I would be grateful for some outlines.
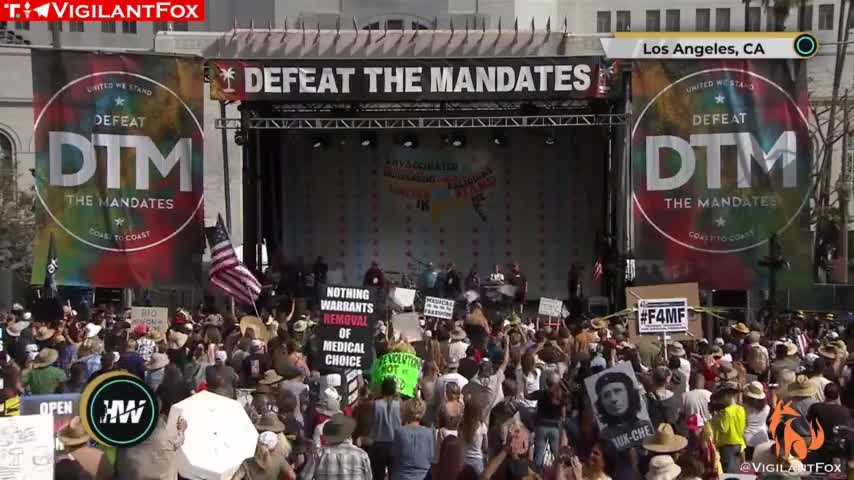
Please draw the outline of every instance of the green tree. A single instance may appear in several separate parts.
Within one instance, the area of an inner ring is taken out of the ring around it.
[[[32,248],[35,232],[34,197],[31,193],[17,191],[16,181],[5,181],[0,183],[0,227],[0,270],[10,270],[29,284],[32,266]]]

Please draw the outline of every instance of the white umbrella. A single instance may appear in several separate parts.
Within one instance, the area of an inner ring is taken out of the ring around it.
[[[187,423],[184,443],[178,453],[178,469],[181,476],[191,480],[230,480],[239,468],[244,460],[254,455],[258,438],[258,433],[240,402],[206,391],[202,391],[177,404],[173,405],[170,411],[168,422],[169,428],[175,428],[178,417],[183,417]]]

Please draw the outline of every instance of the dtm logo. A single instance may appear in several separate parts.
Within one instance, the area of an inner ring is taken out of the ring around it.
[[[104,424],[125,424],[129,423],[136,424],[140,423],[145,406],[147,402],[144,400],[138,402],[133,400],[129,401],[115,400],[104,400],[104,407],[106,411],[100,422]]]
[[[80,399],[80,417],[84,427],[93,439],[102,444],[115,447],[128,447],[141,443],[150,436],[156,426],[158,415],[158,405],[154,394],[141,379],[126,372],[110,372],[98,377],[88,384]]]

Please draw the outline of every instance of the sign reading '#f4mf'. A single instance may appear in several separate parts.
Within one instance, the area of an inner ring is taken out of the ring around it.
[[[40,205],[37,249],[52,232],[57,239],[57,249],[65,264],[78,263],[62,270],[60,284],[120,287],[146,286],[153,284],[182,285],[194,282],[199,274],[192,269],[185,271],[168,266],[170,258],[185,262],[200,255],[203,193],[202,179],[203,165],[202,90],[199,59],[144,55],[99,55],[88,53],[34,51],[33,62],[36,101],[34,140],[36,153],[35,190]],[[33,268],[35,284],[43,269]]]
[[[663,61],[639,61],[632,73],[637,115],[632,132],[632,198],[636,223],[636,258],[663,267],[664,281],[698,281],[706,288],[750,288],[762,282],[757,261],[768,252],[766,244],[772,235],[777,234],[793,267],[786,280],[792,280],[810,251],[801,252],[798,245],[810,243],[801,237],[808,232],[808,207],[811,189],[812,156],[806,103],[805,72],[802,63],[779,60],[753,61],[711,60],[703,62]]]

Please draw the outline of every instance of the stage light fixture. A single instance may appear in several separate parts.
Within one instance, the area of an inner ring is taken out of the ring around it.
[[[546,145],[554,145],[556,142],[556,138],[554,134],[552,133],[548,133],[550,134],[547,134],[544,141]]]
[[[463,135],[459,134],[456,134],[451,137],[451,145],[457,148],[461,148],[465,146],[465,139]]]
[[[312,144],[313,148],[317,149],[324,148],[326,145],[326,140],[322,137],[318,136],[312,138]]]
[[[507,142],[506,138],[504,134],[500,132],[497,132],[493,134],[493,143],[498,146],[505,146]]]
[[[401,140],[401,147],[412,149],[417,148],[418,142],[415,136],[411,134],[406,134],[408,135],[403,136]]]
[[[364,147],[372,147],[376,145],[376,135],[372,133],[362,133],[360,144]]]

